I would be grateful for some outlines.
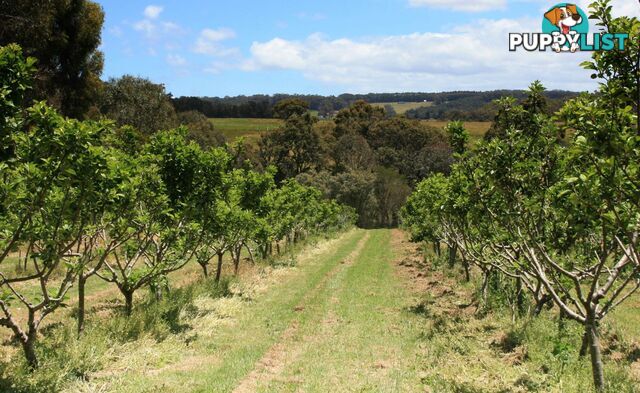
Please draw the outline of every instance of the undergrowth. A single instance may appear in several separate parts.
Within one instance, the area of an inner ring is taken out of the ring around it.
[[[230,279],[224,279],[217,283],[210,279],[199,281],[181,288],[174,289],[158,301],[151,294],[135,308],[131,316],[127,317],[115,306],[108,317],[92,320],[79,338],[74,323],[58,323],[47,326],[46,339],[40,340],[37,350],[41,365],[36,371],[30,371],[20,352],[15,353],[8,362],[0,363],[0,392],[31,393],[58,392],[71,380],[85,380],[92,374],[104,368],[107,361],[117,355],[117,347],[146,337],[156,342],[190,331],[191,327],[190,322],[193,316],[189,314],[194,308],[193,303],[195,299],[205,297],[213,299],[230,296]],[[188,335],[182,335],[183,339],[188,339]]]
[[[589,356],[579,357],[582,342],[583,328],[575,322],[558,316],[557,308],[546,309],[538,316],[531,315],[532,306],[527,298],[520,299],[513,281],[499,280],[490,277],[486,299],[481,294],[481,272],[473,270],[471,282],[464,282],[464,273],[460,266],[449,267],[445,252],[438,256],[425,248],[429,287],[417,304],[409,310],[424,318],[425,327],[417,342],[424,349],[419,366],[422,370],[422,381],[434,392],[472,393],[477,392],[585,392],[594,391]],[[640,369],[640,349],[637,327],[618,324],[613,318],[602,325],[602,338],[605,367],[606,392],[640,392],[640,376],[631,371]],[[624,306],[618,311],[623,315],[638,312],[633,306]]]
[[[37,352],[40,364],[38,370],[30,371],[18,346],[14,343],[15,351],[0,362],[0,393],[48,393],[61,391],[73,382],[88,380],[93,374],[103,372],[113,361],[124,358],[131,347],[145,345],[146,339],[158,343],[167,340],[176,340],[186,347],[195,336],[193,323],[202,315],[195,302],[236,296],[246,301],[246,294],[232,291],[235,279],[224,278],[218,283],[211,278],[199,280],[179,288],[169,289],[167,285],[163,286],[163,296],[158,300],[156,288],[152,288],[136,306],[129,317],[124,315],[124,309],[117,299],[106,305],[106,314],[88,319],[83,335],[78,336],[75,322],[76,309],[72,308],[65,311],[70,316],[63,322],[52,323],[43,328],[42,337],[37,343]],[[305,247],[316,244],[320,240],[331,238],[336,233],[326,233],[286,247],[280,255],[274,255],[258,262],[261,266],[275,268],[292,267],[297,264],[297,255]]]

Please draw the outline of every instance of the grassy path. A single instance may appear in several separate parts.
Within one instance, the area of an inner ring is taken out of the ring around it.
[[[370,235],[327,281],[326,285],[315,295],[297,321],[296,330],[279,345],[280,366],[270,370],[272,364],[260,365],[264,372],[256,381],[254,389],[236,391],[281,392],[295,391],[314,392],[341,391],[376,392],[401,392],[422,391],[414,367],[415,338],[417,334],[416,320],[405,313],[407,298],[390,262],[394,256],[390,244],[390,230],[371,231]]]
[[[295,392],[357,391],[386,392],[402,392],[421,391],[419,379],[414,371],[416,340],[419,332],[416,317],[405,311],[409,301],[391,262],[394,257],[390,230],[363,231],[357,229],[302,256],[297,267],[284,273],[252,301],[222,300],[231,311],[226,319],[196,321],[194,338],[186,347],[172,350],[178,355],[169,356],[165,363],[142,367],[138,364],[108,376],[104,384],[96,383],[92,388],[104,391],[133,392]],[[219,312],[224,304],[211,306]]]

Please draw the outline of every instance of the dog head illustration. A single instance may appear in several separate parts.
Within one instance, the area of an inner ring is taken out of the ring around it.
[[[550,10],[544,15],[546,19],[550,21],[555,26],[557,26],[562,34],[569,34],[572,28],[573,27],[582,23],[582,18],[578,10],[576,5],[570,4],[566,4],[565,6],[557,7]]]

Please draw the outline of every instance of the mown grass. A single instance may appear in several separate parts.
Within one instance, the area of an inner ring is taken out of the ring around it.
[[[39,350],[46,366],[31,376],[25,373],[24,365],[6,366],[2,374],[6,384],[13,383],[12,389],[19,392],[41,392],[50,391],[85,392],[101,391],[116,392],[204,392],[229,391],[249,372],[264,353],[278,338],[296,314],[294,307],[306,293],[320,281],[325,274],[351,251],[364,232],[355,230],[336,240],[320,242],[318,248],[310,246],[300,255],[300,246],[290,249],[286,254],[257,267],[243,279],[231,282],[228,286],[219,287],[207,280],[186,286],[157,303],[150,298],[134,311],[130,320],[118,314],[110,313],[91,323],[86,335],[78,341],[73,338],[73,328],[65,326],[56,327],[55,338],[46,342],[56,351]]]
[[[346,261],[328,280],[326,284],[307,304],[299,321],[299,326],[296,336],[288,341],[287,365],[280,374],[265,383],[258,385],[257,391],[272,392],[319,392],[342,391],[367,392],[424,392],[417,374],[415,360],[420,319],[413,315],[405,312],[408,300],[403,284],[395,275],[391,261],[396,255],[390,244],[390,230],[373,230],[362,246],[361,252]]]
[[[217,284],[211,280],[191,277],[173,277],[174,289],[158,303],[149,291],[141,291],[131,318],[124,317],[119,300],[112,298],[113,292],[100,292],[87,294],[95,297],[85,333],[78,339],[75,334],[74,308],[58,311],[56,319],[43,328],[44,337],[36,347],[42,367],[30,374],[18,348],[4,343],[3,349],[11,349],[0,356],[0,392],[17,392],[32,393],[41,392],[148,391],[146,385],[130,388],[130,383],[143,382],[148,373],[157,373],[165,367],[189,359],[198,359],[201,348],[210,349],[211,335],[228,322],[228,315],[252,302],[257,286],[275,283],[283,272],[289,271],[302,249],[321,239],[317,238],[287,248],[282,255],[260,262],[254,266],[246,265],[242,272],[251,282],[247,284],[235,279]],[[215,344],[226,345],[225,340]],[[193,263],[194,273],[199,273]]]

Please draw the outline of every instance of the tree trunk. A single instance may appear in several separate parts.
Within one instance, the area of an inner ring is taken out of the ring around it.
[[[21,344],[25,355],[26,360],[28,365],[31,370],[35,370],[39,364],[35,350],[35,335],[32,337],[30,333],[29,336],[26,340],[21,340]]]
[[[463,256],[463,264],[465,275],[465,282],[469,282],[470,280],[470,266],[468,261],[466,257]]]
[[[209,262],[205,263],[198,262],[201,267],[203,271],[203,273],[205,278],[208,278],[208,263]]]
[[[29,307],[28,312],[28,333],[24,332],[13,318],[7,308],[3,306],[3,311],[6,318],[3,318],[1,326],[5,326],[12,330],[15,340],[19,342],[22,348],[28,365],[31,370],[35,370],[38,366],[38,362],[34,347],[37,337],[37,333],[35,321],[35,311]]]
[[[458,247],[456,243],[452,243],[454,244],[449,248],[449,267],[453,267],[455,265],[457,250]]]
[[[534,311],[534,316],[538,316],[542,311],[546,303],[547,304],[551,299],[550,295],[544,294],[540,297],[541,298],[536,299],[536,305]]]
[[[435,254],[439,257],[440,257],[441,253],[440,241],[434,241],[433,244],[433,249]]]
[[[154,299],[155,297],[156,302],[160,302],[162,299],[163,294],[162,290],[162,286],[161,283],[155,283],[157,284],[153,286]]]
[[[278,241],[276,241],[276,249],[277,255],[280,255],[281,251],[280,249],[280,245]]]
[[[81,273],[78,278],[78,303],[77,326],[77,331],[78,337],[81,335],[84,329],[85,313],[85,287],[87,278]]]
[[[250,260],[252,264],[255,264],[255,260],[254,257],[253,252],[250,247],[246,244],[243,246],[246,248],[249,255]]]
[[[123,294],[125,298],[125,314],[127,317],[131,315],[132,311],[133,303],[133,291],[123,291]]]
[[[236,246],[234,251],[232,252],[232,256],[234,264],[234,275],[237,276],[238,274],[240,261],[241,249],[241,245],[237,247]]]
[[[261,256],[262,259],[266,259],[268,255],[269,246],[265,243],[265,244],[259,246],[258,248],[260,252]]]
[[[525,306],[525,297],[523,287],[522,279],[518,277],[517,281],[516,290],[516,305],[518,314],[520,315],[524,312]]]
[[[584,358],[586,356],[589,349],[589,333],[588,333],[585,328],[585,333],[583,334],[581,346],[580,350],[579,355],[580,358]]]
[[[483,276],[481,292],[482,292],[482,299],[484,304],[488,303],[487,302],[488,294],[488,286],[489,280],[490,270],[483,270]]]
[[[218,252],[220,253],[217,254],[218,258],[217,263],[217,267],[215,281],[218,282],[220,281],[222,271],[223,257],[223,253]]]
[[[597,323],[593,317],[589,317],[586,326],[586,332],[589,338],[589,344],[594,384],[596,391],[601,392],[604,390],[604,383],[603,366],[600,343],[598,333]]]

